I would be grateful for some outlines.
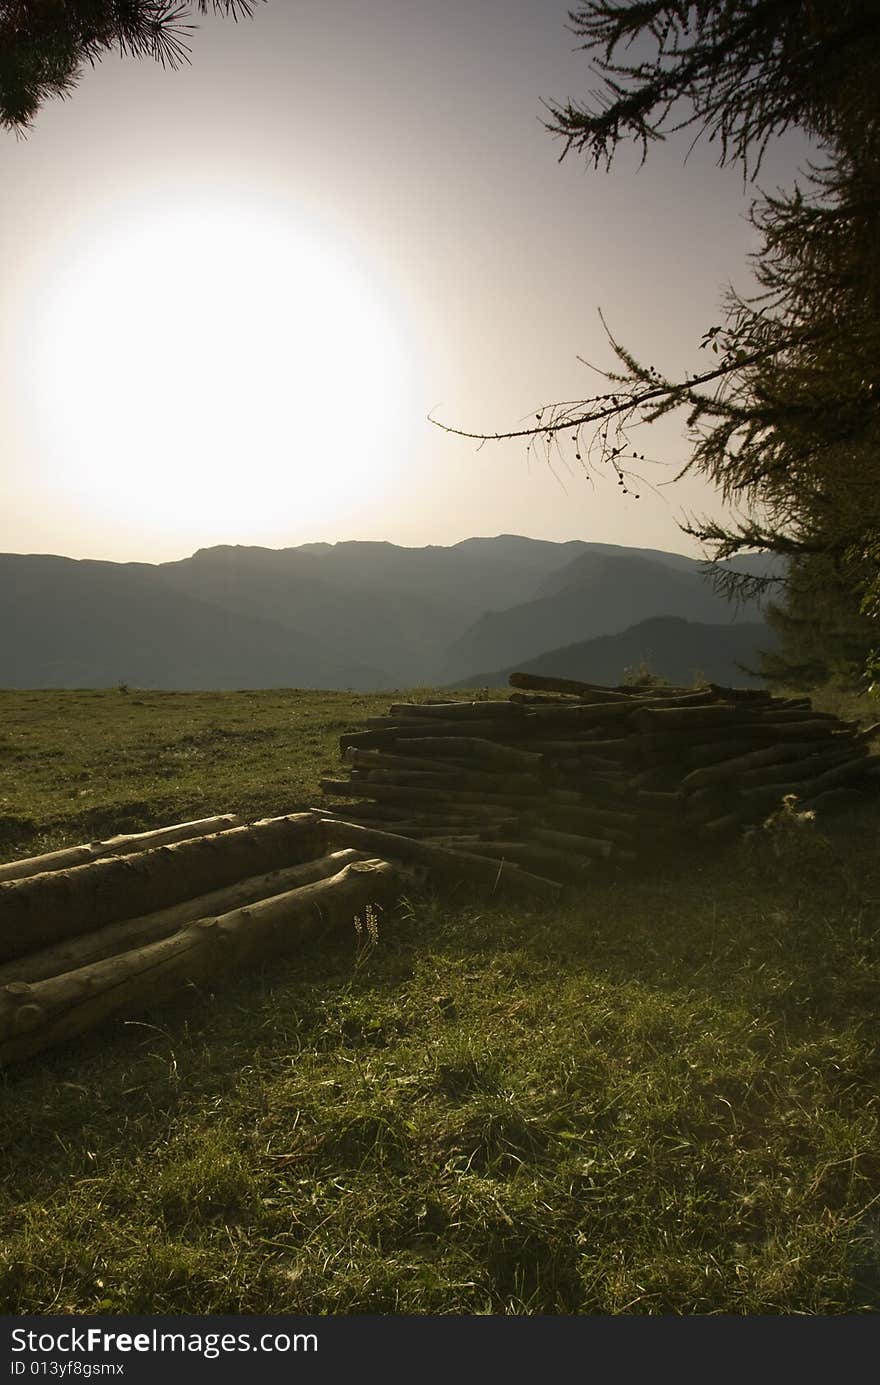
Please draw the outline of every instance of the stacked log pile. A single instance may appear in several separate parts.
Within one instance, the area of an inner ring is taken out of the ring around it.
[[[391,859],[418,860],[447,874],[486,878],[492,867],[523,892],[546,896],[604,861],[629,863],[656,846],[734,834],[741,826],[763,820],[790,793],[806,808],[828,809],[879,788],[880,756],[868,754],[869,733],[813,708],[809,699],[783,699],[762,691],[708,686],[702,689],[609,687],[519,673],[510,676],[514,691],[507,700],[399,703],[339,741],[349,777],[322,779],[323,791],[340,801],[325,811],[332,841],[381,851]]]
[[[352,847],[334,851],[326,829],[315,814],[300,813],[243,826],[230,815],[9,863],[0,874],[0,1065],[22,1058],[90,1029],[111,1015],[129,1015],[180,992],[188,984],[236,974],[240,968],[279,952],[295,950],[303,940],[357,918],[368,907],[389,902],[398,887],[398,874],[388,862]]]

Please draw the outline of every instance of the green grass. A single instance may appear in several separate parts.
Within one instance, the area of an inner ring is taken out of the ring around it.
[[[0,860],[105,836],[223,812],[237,812],[250,819],[293,811],[316,801],[321,773],[339,771],[338,734],[366,716],[387,711],[389,695],[282,690],[229,692],[110,691],[0,691]]]
[[[24,1064],[0,1077],[0,1309],[7,1312],[526,1313],[864,1313],[880,1309],[880,1131],[878,1123],[880,812],[876,808],[696,859],[656,862],[598,882],[562,911],[513,912],[464,897],[415,897],[381,919],[375,947],[352,931],[284,961]],[[84,810],[67,798],[66,772],[90,767],[96,811],[141,802],[140,827],[179,811],[280,811],[288,781],[298,803],[311,801],[318,762],[334,763],[337,728],[389,700],[312,694],[44,694],[2,694],[17,720],[2,724],[28,768],[5,782],[8,816],[35,820],[45,841],[73,840]],[[184,763],[179,778],[148,774],[157,749],[212,729],[269,732],[247,744],[214,735],[199,769]],[[65,757],[42,763],[39,746],[65,742]]]

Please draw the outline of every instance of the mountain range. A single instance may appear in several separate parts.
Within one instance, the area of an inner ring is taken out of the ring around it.
[[[360,689],[483,684],[542,658],[564,659],[577,676],[617,682],[624,666],[649,657],[656,672],[671,678],[672,661],[684,659],[710,676],[774,642],[755,604],[733,605],[713,590],[698,561],[680,554],[578,541],[559,543],[505,535],[411,549],[384,542],[313,543],[280,550],[242,546],[209,547],[179,561],[156,564],[77,560],[51,555],[0,554],[0,687],[60,687],[132,686],[182,689],[287,687]],[[766,555],[753,555],[737,562],[738,569],[761,574],[774,571]],[[677,622],[688,624],[686,655]]]

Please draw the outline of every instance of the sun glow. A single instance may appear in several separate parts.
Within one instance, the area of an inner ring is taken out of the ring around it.
[[[375,492],[405,460],[412,405],[412,353],[401,314],[351,251],[284,209],[242,210],[227,201],[206,199],[162,213],[143,212],[95,231],[43,281],[25,346],[26,380],[47,485],[64,491],[71,506],[127,529],[248,541],[294,541],[332,528],[370,491]]]

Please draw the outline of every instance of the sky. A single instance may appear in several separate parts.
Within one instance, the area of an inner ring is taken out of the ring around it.
[[[407,545],[452,544],[471,535],[509,533],[698,551],[678,527],[685,514],[722,513],[716,495],[698,478],[672,479],[689,454],[682,426],[670,421],[637,436],[647,458],[636,500],[607,479],[527,453],[523,442],[477,444],[441,432],[427,416],[473,432],[505,431],[530,422],[540,406],[601,392],[604,381],[580,362],[613,366],[598,310],[617,338],[666,373],[705,368],[702,333],[717,322],[726,285],[750,289],[748,206],[756,191],[736,168],[718,168],[716,147],[684,137],[652,148],[645,166],[628,147],[607,174],[562,149],[544,127],[547,101],[584,100],[599,85],[567,24],[567,4],[547,0],[271,0],[247,22],[205,16],[192,37],[192,66],[176,71],[113,54],[87,73],[69,100],[46,103],[26,140],[0,135],[0,551],[159,562],[224,542],[283,547],[317,540],[380,539]],[[791,138],[769,153],[759,187],[788,185],[807,151]]]

